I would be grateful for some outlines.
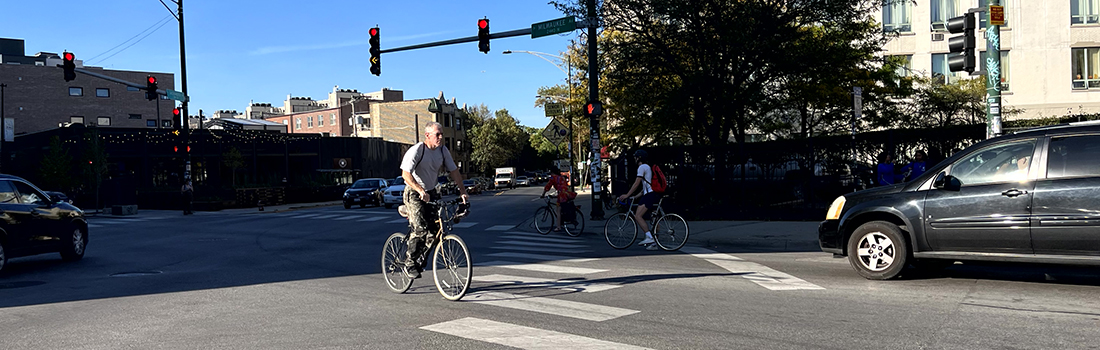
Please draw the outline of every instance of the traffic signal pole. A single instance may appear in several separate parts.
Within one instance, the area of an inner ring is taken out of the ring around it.
[[[188,113],[189,97],[187,83],[187,76],[185,52],[185,46],[183,0],[175,0],[178,6],[178,11],[176,15],[179,25],[180,49],[181,79],[181,87],[184,97],[181,103],[182,128],[184,137],[184,148],[186,152],[184,175],[184,182],[190,181],[191,177],[191,155],[189,149],[190,128],[189,127],[189,111]]]
[[[982,14],[987,19],[986,38],[986,62],[979,62],[979,66],[983,66],[981,70],[985,72],[987,93],[987,139],[995,137],[1002,134],[1001,95],[1002,86],[1001,81],[1000,33],[1000,24],[994,24],[994,19],[1003,20],[1003,7],[1001,7],[1001,0],[990,0],[986,13]],[[1001,18],[994,18],[998,14]]]
[[[601,170],[599,120],[603,108],[597,108],[590,116],[591,153],[590,170],[592,185],[590,220],[604,220],[604,212],[600,197],[601,188],[600,175]],[[594,104],[598,105],[599,98],[598,87],[599,77],[598,50],[597,41],[598,37],[597,28],[598,27],[596,0],[586,0],[587,14],[587,28],[589,75],[589,105]]]

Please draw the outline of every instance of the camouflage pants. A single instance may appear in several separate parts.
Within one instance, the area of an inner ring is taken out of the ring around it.
[[[429,204],[421,200],[419,194],[406,185],[403,195],[403,201],[408,214],[410,225],[406,263],[411,266],[416,264],[416,260],[422,252],[425,247],[430,247],[434,242],[430,241],[434,238],[434,233],[438,231],[438,213],[436,208]],[[431,200],[437,200],[441,198],[437,192],[433,190],[428,192]]]

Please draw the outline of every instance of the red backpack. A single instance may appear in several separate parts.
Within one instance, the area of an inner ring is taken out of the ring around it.
[[[667,180],[664,174],[657,165],[651,165],[652,174],[652,182],[650,183],[652,191],[662,193],[666,191],[667,187]]]

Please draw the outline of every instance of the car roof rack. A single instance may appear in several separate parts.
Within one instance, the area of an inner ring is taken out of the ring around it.
[[[1041,126],[1018,131],[1015,132],[1015,134],[1029,133],[1031,132],[1051,130],[1074,127],[1091,126],[1096,126],[1100,125],[1100,120],[1092,120],[1088,121],[1084,121],[1065,123],[1053,125]]]

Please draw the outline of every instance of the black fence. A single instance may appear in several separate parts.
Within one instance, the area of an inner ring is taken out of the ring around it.
[[[839,195],[875,186],[873,181],[877,155],[884,151],[894,154],[896,166],[907,164],[916,150],[924,150],[929,153],[929,166],[970,145],[985,139],[985,125],[981,124],[932,129],[900,129],[841,136],[814,137],[802,140],[787,140],[734,144],[725,147],[669,146],[647,148],[651,164],[660,166],[669,179],[670,210],[693,220],[822,220],[828,205]],[[634,179],[636,164],[627,156],[609,162],[612,192],[617,195],[627,190]]]

